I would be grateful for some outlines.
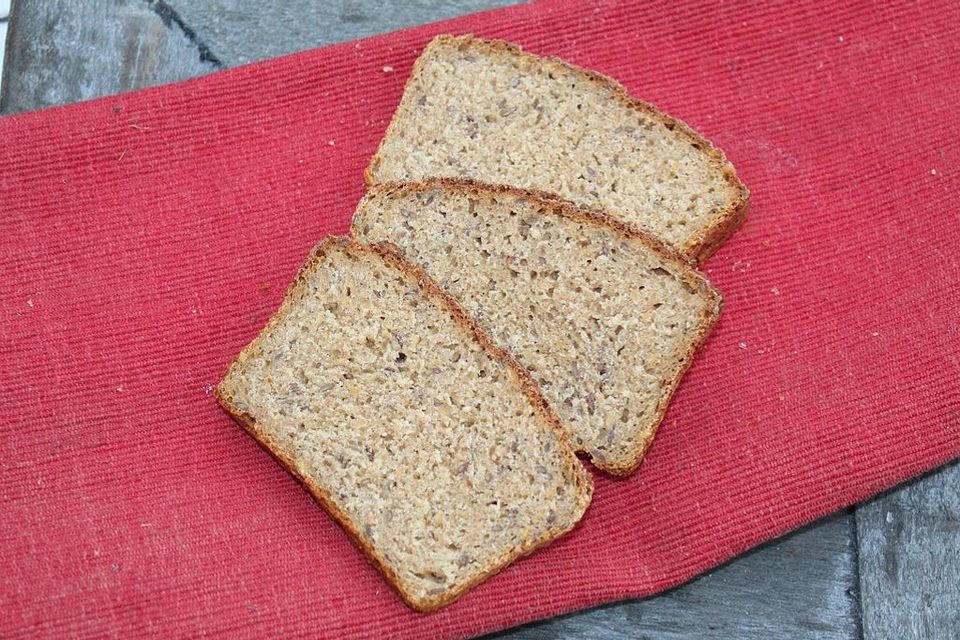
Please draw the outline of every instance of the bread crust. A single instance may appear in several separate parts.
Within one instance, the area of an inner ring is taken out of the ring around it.
[[[552,194],[505,185],[492,185],[465,178],[429,178],[421,182],[385,182],[369,188],[366,199],[401,193],[413,193],[442,189],[477,196],[507,196],[538,203],[546,212],[617,233],[626,239],[642,242],[660,255],[666,261],[673,262],[686,285],[704,295],[708,302],[701,315],[699,325],[688,349],[682,354],[677,354],[680,365],[677,373],[670,381],[647,428],[649,435],[634,451],[630,458],[611,462],[591,458],[592,465],[603,471],[618,476],[630,475],[639,466],[654,437],[677,387],[692,362],[694,354],[703,346],[722,311],[723,298],[721,293],[699,272],[671,247],[645,232],[608,216],[601,211],[583,208]]]
[[[527,555],[573,529],[589,505],[593,492],[593,479],[589,472],[581,465],[558,420],[529,373],[507,351],[496,345],[468,314],[420,268],[410,263],[397,248],[386,244],[364,245],[348,237],[328,236],[312,250],[289,287],[279,308],[271,317],[256,338],[246,346],[228,368],[214,395],[226,412],[290,473],[297,479],[346,532],[351,540],[405,602],[416,611],[429,612],[450,604],[478,584],[501,570],[520,557]],[[254,416],[239,410],[225,387],[225,382],[259,351],[261,338],[283,319],[300,294],[305,284],[305,274],[322,259],[331,247],[338,247],[358,255],[376,255],[411,281],[450,314],[451,318],[471,335],[491,357],[500,360],[515,377],[523,393],[535,408],[542,421],[558,434],[561,446],[559,450],[565,459],[568,474],[577,488],[576,516],[568,526],[552,526],[539,537],[527,541],[490,562],[484,571],[457,588],[432,598],[419,598],[405,590],[395,570],[378,555],[374,547],[324,489],[299,472],[293,460],[289,458],[271,437],[260,429]]]
[[[706,154],[736,194],[734,200],[716,214],[712,223],[699,234],[689,240],[678,252],[686,262],[697,265],[707,259],[745,220],[749,207],[749,192],[722,151],[684,122],[668,115],[650,103],[633,97],[619,81],[597,72],[574,65],[556,57],[536,55],[525,51],[518,45],[499,39],[485,40],[470,34],[461,35],[441,34],[430,41],[416,61],[404,89],[404,95],[430,57],[433,49],[445,45],[479,48],[491,53],[520,58],[570,72],[608,91],[626,108],[644,113],[687,138],[692,145]],[[384,145],[398,125],[399,108],[394,114],[376,151],[364,172],[365,183],[369,187],[375,184],[374,173],[380,163]],[[638,231],[635,225],[621,223]]]

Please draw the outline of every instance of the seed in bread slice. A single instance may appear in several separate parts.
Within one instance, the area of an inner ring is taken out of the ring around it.
[[[741,222],[746,213],[748,193],[722,152],[685,124],[630,96],[617,81],[552,58],[537,57],[503,41],[485,41],[469,36],[438,36],[429,44],[416,63],[392,122],[365,174],[368,184],[396,181],[416,181],[431,177],[463,177],[554,193],[583,207],[594,208],[664,241],[691,262],[707,258]]]
[[[558,415],[576,449],[587,453],[597,467],[615,474],[628,474],[640,463],[682,375],[720,313],[721,298],[704,277],[659,243],[591,212],[516,189],[437,178],[424,183],[396,183],[373,187],[358,206],[351,231],[360,241],[393,243],[412,261],[420,265],[472,315],[485,330],[527,368]]]
[[[483,334],[458,306],[422,273],[387,248],[363,247],[345,239],[327,239],[314,250],[267,327],[238,357],[217,389],[217,398],[236,419],[312,492],[414,609],[430,610],[448,603],[513,560],[571,529],[589,505],[593,481],[574,455],[549,408],[526,372]]]

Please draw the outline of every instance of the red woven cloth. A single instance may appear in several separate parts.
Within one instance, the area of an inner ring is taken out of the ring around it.
[[[676,585],[746,549],[960,455],[960,179],[960,39],[960,5],[888,8],[833,2],[774,10],[710,2],[688,11],[671,2],[582,5],[542,2],[295,55],[188,82],[0,120],[0,546],[0,636],[263,636],[450,638],[470,635],[611,600],[648,594]],[[210,391],[234,355],[262,326],[309,248],[327,234],[345,232],[362,188],[361,172],[382,134],[416,55],[434,33],[469,31],[513,40],[534,51],[554,54],[619,78],[634,92],[697,127],[727,152],[754,196],[747,224],[704,267],[727,298],[723,319],[686,378],[642,469],[626,481],[598,477],[595,501],[575,533],[505,570],[447,609],[425,616],[406,608],[308,495],[216,406]]]

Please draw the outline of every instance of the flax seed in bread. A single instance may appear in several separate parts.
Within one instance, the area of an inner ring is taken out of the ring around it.
[[[645,231],[670,245],[688,260],[696,263],[706,258],[739,225],[746,213],[748,193],[722,152],[687,125],[634,98],[616,81],[555,59],[536,56],[506,42],[481,40],[470,36],[439,36],[430,43],[415,65],[398,108],[380,146],[365,174],[368,184],[396,181],[418,181],[430,177],[462,177],[553,193],[580,206],[598,209],[631,227]]]
[[[311,491],[413,608],[426,611],[447,604],[492,573],[573,527],[589,504],[593,482],[568,446],[556,420],[526,372],[486,337],[455,303],[416,269],[386,248],[363,247],[350,240],[329,238],[314,250],[267,327],[237,358],[216,391],[220,403]]]
[[[628,474],[640,463],[680,379],[719,314],[722,299],[705,278],[660,243],[597,214],[517,189],[435,178],[424,183],[389,183],[372,188],[358,206],[351,232],[362,242],[390,242],[424,269],[468,311],[489,334],[527,368],[558,415],[575,448],[588,454],[597,467],[615,474]]]

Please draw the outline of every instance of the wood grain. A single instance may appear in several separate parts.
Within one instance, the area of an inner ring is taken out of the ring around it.
[[[859,543],[860,586],[863,597],[863,637],[867,640],[877,640],[890,638],[945,639],[960,638],[960,461],[861,505],[856,511],[856,524]]]
[[[526,640],[581,639],[624,640],[652,639],[663,640],[712,639],[853,639],[859,637],[857,594],[853,588],[856,581],[855,541],[852,515],[844,513],[835,515],[780,540],[771,542],[683,586],[652,598],[615,604],[528,625],[499,634],[487,636],[487,640]]]
[[[218,65],[201,60],[196,47],[180,28],[170,28],[148,2],[128,0],[88,0],[80,3],[67,0],[18,0],[13,6],[9,28],[5,75],[0,100],[0,113],[13,113],[37,109],[189,78],[216,70]]]
[[[201,38],[211,43],[220,59],[231,66],[311,48],[355,39],[497,7],[516,4],[516,0],[419,0],[400,2],[379,2],[368,0],[261,2],[254,0],[207,0],[197,1],[171,0],[166,3],[174,6],[186,23],[190,24]]]

